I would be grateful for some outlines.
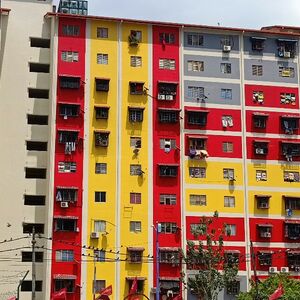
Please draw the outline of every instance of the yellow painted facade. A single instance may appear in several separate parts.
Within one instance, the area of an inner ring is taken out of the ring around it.
[[[88,209],[87,240],[90,241],[89,245],[99,249],[107,250],[106,259],[115,259],[116,255],[109,252],[111,249],[115,250],[116,244],[116,211],[117,195],[116,191],[117,171],[116,157],[117,153],[117,122],[116,118],[117,112],[118,61],[117,24],[114,22],[92,21],[91,25],[90,54],[90,104],[89,115],[90,121],[89,136],[90,140],[89,153],[88,200]],[[115,280],[116,266],[115,262],[96,262],[96,280],[106,280],[106,286],[111,285],[116,286]],[[95,143],[94,130],[103,130],[110,131],[108,147],[95,147]],[[91,299],[93,293],[94,263],[87,263],[87,299]],[[100,234],[98,239],[90,239],[91,234],[94,230],[94,220],[102,220],[106,221],[106,230],[108,234]],[[95,82],[95,77],[104,77],[110,79],[108,92],[102,92],[96,91]],[[98,105],[109,106],[109,116],[107,120],[103,119],[96,119],[94,105]],[[95,174],[95,163],[107,163],[107,174]],[[106,203],[95,203],[95,191],[106,191]],[[97,27],[101,27],[108,28],[108,39],[97,38]],[[108,54],[108,65],[97,64],[97,53]],[[93,255],[92,250],[89,254]]]
[[[147,255],[148,239],[148,174],[147,170],[148,166],[148,99],[146,95],[131,95],[130,90],[129,81],[135,81],[144,82],[146,88],[148,85],[148,62],[149,58],[148,49],[148,33],[147,26],[143,25],[122,23],[122,36],[121,51],[122,61],[121,65],[122,83],[121,90],[122,106],[120,107],[122,120],[121,127],[121,178],[123,179],[121,183],[120,222],[120,244],[123,245],[122,250],[126,252],[128,246],[141,247],[146,248],[142,255]],[[124,262],[120,264],[120,278],[139,276],[148,278],[148,264]],[[144,109],[142,122],[129,122],[129,112],[128,107],[139,107]],[[137,46],[130,46],[128,40],[131,30],[141,31],[142,35],[142,42]],[[130,147],[130,137],[141,137],[141,148],[137,155],[133,151],[134,148]],[[144,173],[140,176],[130,176],[130,164],[140,164]],[[141,204],[130,204],[130,193],[141,193]],[[130,221],[141,221],[141,232],[130,232]],[[131,67],[130,62],[132,56],[140,56],[142,59],[142,67]],[[120,295],[123,299],[129,292],[129,285],[127,281],[121,283],[120,290]],[[144,287],[145,292],[148,288],[146,279]]]

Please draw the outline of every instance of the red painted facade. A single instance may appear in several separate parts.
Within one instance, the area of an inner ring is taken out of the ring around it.
[[[153,113],[153,178],[153,196],[154,200],[153,209],[153,223],[168,222],[176,223],[178,228],[175,234],[159,234],[159,243],[160,247],[181,247],[182,234],[181,230],[180,179],[180,119],[175,123],[160,123],[158,108],[168,108],[179,109],[180,105],[179,74],[179,32],[178,28],[153,26]],[[176,95],[173,100],[157,100],[159,82],[171,82],[177,84]],[[174,277],[175,279],[180,277],[181,266],[170,267],[170,265],[160,264],[159,277]],[[173,177],[163,177],[159,175],[159,164],[178,164],[177,176]],[[176,194],[176,205],[160,205],[160,194]],[[160,148],[160,139],[174,139],[176,144],[176,148],[167,153],[167,152]],[[175,70],[167,70],[159,68],[159,59],[175,59]],[[174,43],[169,43],[166,37],[162,38],[162,34],[171,34],[174,38]],[[154,265],[154,284],[156,287],[155,280],[157,273],[156,267]],[[156,238],[156,234],[154,232],[154,242]],[[153,253],[157,254],[154,248]]]
[[[57,74],[58,72],[57,91],[56,136],[55,153],[54,195],[54,209],[52,255],[52,277],[51,295],[55,290],[55,278],[71,278],[75,279],[73,292],[67,293],[67,299],[73,300],[80,299],[81,261],[81,233],[82,223],[81,219],[82,215],[82,188],[83,166],[83,140],[84,100],[85,58],[85,20],[73,19],[60,19],[58,31],[58,59]],[[77,201],[69,203],[69,208],[62,208],[60,203],[57,199],[57,187],[72,187],[77,189]],[[76,150],[71,152],[71,154],[65,154],[65,143],[59,142],[59,131],[63,130],[78,131],[78,138],[76,144]],[[56,224],[58,216],[64,218],[73,217],[76,221],[76,227],[74,231],[56,231]],[[60,79],[61,75],[68,76],[76,76],[80,77],[80,84],[79,89],[72,89],[60,88]],[[64,103],[71,103],[79,106],[78,112],[78,116],[64,118],[60,113],[60,105]],[[69,262],[60,262],[56,261],[56,250],[74,250],[74,260]],[[58,162],[76,162],[76,172],[64,173],[58,172]],[[61,60],[62,51],[74,51],[78,52],[79,62],[65,62]],[[79,27],[79,36],[64,36],[63,29],[64,25],[74,25]]]
[[[245,101],[247,106],[267,107],[271,107],[285,109],[299,109],[298,88],[293,88],[281,86],[280,87],[276,86],[254,85],[245,85]],[[281,103],[280,98],[280,93],[291,93],[295,94],[295,104],[289,103],[290,104],[285,103],[285,104]],[[253,100],[253,92],[256,91],[263,92],[264,96],[264,99],[262,103],[260,103],[257,101]]]

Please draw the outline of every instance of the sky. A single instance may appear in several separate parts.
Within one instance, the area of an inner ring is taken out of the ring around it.
[[[300,0],[88,0],[89,10],[89,15],[130,18],[135,19],[173,22],[191,24],[232,27],[259,29],[264,26],[279,25],[300,26]],[[58,4],[59,0],[54,0],[54,4]]]

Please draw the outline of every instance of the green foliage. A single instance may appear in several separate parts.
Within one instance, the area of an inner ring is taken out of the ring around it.
[[[269,296],[277,289],[280,283],[281,283],[284,289],[284,295],[281,296],[280,300],[293,300],[300,299],[300,281],[296,280],[292,278],[289,278],[287,274],[275,274],[263,281],[258,283],[258,292],[256,298],[256,293],[254,281],[250,284],[252,285],[250,292],[240,293],[237,299],[240,300],[268,300]]]
[[[191,292],[196,295],[201,299],[206,300],[216,300],[220,291],[226,286],[235,281],[238,269],[236,261],[231,260],[226,262],[224,259],[223,244],[224,246],[223,238],[226,231],[226,224],[224,224],[222,228],[216,229],[211,228],[211,226],[218,217],[218,213],[216,211],[212,217],[201,217],[198,225],[193,232],[195,239],[200,237],[199,241],[195,243],[191,241],[187,241],[187,252],[186,257],[184,257],[188,269],[197,270],[195,276],[189,276],[186,283]]]

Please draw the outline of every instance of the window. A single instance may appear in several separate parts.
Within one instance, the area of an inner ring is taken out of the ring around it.
[[[24,205],[31,205],[40,206],[44,206],[46,201],[46,196],[44,195],[24,195]]]
[[[32,88],[28,88],[28,97],[31,98],[44,99],[48,99],[49,97],[49,90],[47,89],[40,89]]]
[[[159,36],[160,43],[165,44],[174,44],[175,42],[175,37],[173,33],[160,33]]]
[[[257,155],[267,155],[268,153],[268,141],[255,141],[253,142],[254,150],[254,154]]]
[[[60,88],[65,89],[79,89],[80,87],[80,77],[64,76],[60,76]]]
[[[22,262],[32,262],[32,252],[30,251],[23,251],[21,252],[22,258]],[[43,262],[43,259],[44,253],[42,252],[35,251],[35,261],[38,262]]]
[[[265,195],[255,195],[255,196],[257,203],[257,208],[260,209],[268,209],[269,207],[269,200],[271,196]]]
[[[268,117],[268,115],[261,113],[254,113],[253,116],[253,125],[255,128],[259,128],[262,129],[266,128],[267,121]]]
[[[108,54],[98,53],[97,56],[97,64],[109,65],[108,64]]]
[[[294,68],[290,67],[279,67],[279,76],[282,77],[286,77],[293,78],[295,77],[295,73]]]
[[[220,70],[222,74],[231,74],[231,63],[221,63],[220,66]]]
[[[38,223],[23,223],[23,233],[32,233],[33,231],[33,226],[35,229],[35,233],[38,233],[43,234],[44,232],[44,224]]]
[[[206,178],[206,168],[204,167],[189,167],[189,176],[192,178]]]
[[[189,199],[190,205],[199,206],[206,206],[207,204],[207,202],[206,195],[193,195],[193,194],[189,196]]]
[[[94,255],[95,261],[100,262],[105,262],[106,256],[106,252],[103,250],[94,250]]]
[[[294,156],[295,157],[300,156],[300,145],[296,143],[288,142],[282,142],[282,155],[284,155],[285,156],[287,161],[292,161]]]
[[[59,187],[58,189],[57,187],[56,197],[56,201],[69,201],[74,202],[72,201],[77,201],[78,195],[78,190],[77,188]]]
[[[77,62],[79,61],[78,52],[70,51],[62,51],[61,56],[61,60],[67,62]]]
[[[25,178],[32,179],[46,179],[47,169],[45,168],[25,168]]]
[[[104,280],[93,280],[93,291],[94,289],[100,293],[100,290],[101,292],[104,288],[105,290],[106,285],[106,281]],[[93,251],[95,252],[98,250]]]
[[[173,83],[159,82],[158,87],[158,95],[157,100],[166,100],[171,101],[175,99],[177,92],[177,85],[179,85],[175,82]]]
[[[221,99],[225,99],[230,100],[232,99],[232,90],[230,89],[221,89],[221,93],[220,95]]]
[[[58,162],[58,172],[61,173],[74,173],[76,172],[76,168],[77,166],[76,162],[72,162],[60,161],[62,162]]]
[[[101,106],[102,107],[98,106],[95,106],[95,109],[96,119],[108,119],[109,113],[109,107]]]
[[[56,219],[55,224],[55,231],[63,231],[76,232],[77,230],[77,220],[75,219]]]
[[[224,115],[226,116],[222,116],[222,125],[224,128],[229,127],[233,127],[234,123],[233,125],[233,117],[229,115]]]
[[[130,175],[133,176],[140,176],[145,172],[143,172],[140,164],[131,164],[130,167]]]
[[[206,150],[207,145],[206,138],[207,137],[196,137],[188,136],[188,145],[189,147],[187,155],[192,159],[200,159],[208,157],[208,154]]]
[[[178,122],[178,118],[179,112],[178,110],[169,110],[159,109],[158,114],[159,112],[159,121],[162,123],[176,123]]]
[[[240,281],[234,280],[236,281],[231,281],[231,282],[227,284],[226,289],[227,296],[228,295],[238,295],[240,292]]]
[[[223,142],[222,145],[222,149],[224,153],[232,153],[233,151],[233,143],[231,142]]]
[[[67,290],[67,293],[74,293],[75,291],[75,280],[73,279],[55,279],[54,286],[54,291],[59,291],[64,288],[68,289]]]
[[[141,221],[130,221],[130,232],[141,232]]]
[[[130,137],[130,147],[137,149],[140,149],[142,145],[141,142],[141,137]]]
[[[160,194],[160,204],[163,205],[176,205],[176,200],[177,202],[176,197],[177,199],[176,194]]]
[[[178,172],[178,168],[177,166],[161,165],[159,167],[159,175],[163,177],[176,177]]]
[[[266,38],[260,37],[251,37],[252,46],[252,50],[255,51],[262,51],[264,49],[264,45]]]
[[[34,125],[48,125],[48,116],[46,115],[36,115],[28,114],[27,117],[27,124]]]
[[[281,124],[283,129],[286,135],[287,134],[293,134],[295,130],[299,128],[299,119],[296,117],[286,116],[282,116],[281,119]]]
[[[56,261],[61,262],[70,262],[74,261],[74,251],[72,250],[56,250]]]
[[[224,196],[224,207],[235,207],[235,197],[233,196]]]
[[[137,291],[135,291],[139,294],[143,294],[144,292],[144,278],[141,278],[137,277]],[[126,279],[128,282],[128,290],[130,290],[134,282],[135,278],[136,277],[126,277]]]
[[[165,248],[160,248],[159,251],[159,261],[160,263],[169,264],[177,265],[180,263],[179,252],[177,251],[172,251],[163,249]]]
[[[109,143],[109,136],[110,132],[102,131],[94,131],[95,137],[95,146],[98,147],[107,147]]]
[[[133,67],[142,67],[142,57],[140,56],[131,56],[130,59],[130,66]]]
[[[102,220],[94,220],[94,232],[106,232],[106,221]]]
[[[169,153],[172,149],[176,149],[176,140],[174,139],[162,138],[164,139],[160,139],[160,149],[162,149],[165,151],[163,152]]]
[[[263,252],[265,251],[259,251],[257,256],[258,256],[259,265],[262,266],[272,266],[272,256],[273,252],[272,251],[268,252],[270,251]]]
[[[226,263],[228,267],[232,267],[239,264],[239,259],[240,253],[239,251],[231,250],[226,251],[225,249],[225,263]]]
[[[33,141],[26,141],[26,149],[29,151],[47,151],[47,142]]]
[[[294,93],[280,93],[280,103],[283,104],[290,104],[295,105],[296,101],[296,98]]]
[[[225,231],[226,236],[236,236],[236,225],[234,224],[226,224]],[[225,201],[225,198],[224,199]]]
[[[140,31],[135,30],[131,30],[130,33],[129,37],[129,41],[130,45],[135,46],[137,46],[142,40],[142,32]]]
[[[130,193],[130,203],[133,204],[141,204],[141,193],[132,193],[134,192]]]
[[[257,225],[258,229],[258,233],[260,238],[271,238],[272,234],[272,229],[273,225],[269,224],[259,224]]]
[[[107,164],[105,163],[95,163],[95,174],[107,174]]]
[[[128,252],[129,260],[130,263],[142,263],[143,258],[143,254],[144,248],[139,248],[141,249],[135,248],[127,248]]]
[[[101,27],[97,27],[97,38],[108,38],[108,28]]]
[[[133,95],[141,95],[143,94],[144,86],[144,82],[131,82],[129,83],[130,87],[130,94]]]
[[[170,222],[161,222],[160,224],[159,222],[160,228],[160,233],[169,234],[176,233],[178,228],[176,223]]]
[[[289,40],[279,39],[277,40],[278,44],[278,55],[279,57],[288,58],[294,58],[296,53],[296,48],[297,40]]]
[[[96,76],[95,81],[96,91],[104,92],[108,92],[109,90],[109,85],[110,79],[108,78],[97,78]]]
[[[32,281],[30,280],[24,280],[23,282],[22,280],[21,287],[21,291],[24,292],[31,292],[32,290]],[[35,283],[35,291],[40,292],[42,291],[42,281],[38,280],[36,280]]]
[[[300,208],[300,199],[299,197],[285,196],[284,197],[285,205],[285,209],[299,210]]]
[[[49,73],[50,69],[50,65],[49,64],[35,63],[31,63],[30,61],[29,66],[29,70],[30,72],[43,73]]]
[[[262,76],[263,74],[263,66],[261,65],[252,65],[252,75],[255,76]]]
[[[253,91],[252,96],[253,101],[258,103],[263,104],[264,100],[264,92],[260,91]]]
[[[59,115],[64,116],[67,120],[67,117],[77,117],[79,114],[79,110],[80,106],[79,105],[71,104],[59,103]]]
[[[205,99],[204,92],[204,88],[202,87],[188,86],[187,95],[190,98],[194,100],[200,100]]]
[[[80,33],[79,26],[75,25],[64,25],[63,28],[63,35],[68,36],[79,36],[79,31]]]
[[[201,231],[201,233],[205,234],[207,230],[207,228],[206,224],[192,223],[190,225],[190,232],[195,235],[198,235],[198,232]]]
[[[294,271],[299,272],[300,268],[300,252],[296,250],[291,250],[287,252],[287,260],[289,268],[290,269]]]
[[[50,39],[42,38],[40,38],[30,37],[30,47],[45,48],[50,48]]]
[[[203,46],[203,35],[202,35],[198,33],[188,33],[187,36],[187,45],[190,46]]]
[[[291,240],[296,240],[300,239],[300,224],[290,223],[286,222],[285,225],[285,237]]]
[[[200,72],[204,71],[204,63],[205,62],[201,61],[188,60],[188,71],[196,72]]]
[[[171,70],[175,70],[175,60],[173,59],[159,59],[159,69]]]
[[[187,111],[187,123],[193,125],[205,126],[207,123],[207,113],[209,112],[193,111]]]
[[[224,179],[233,180],[235,178],[234,173],[234,169],[228,168],[223,168],[223,177]]]
[[[142,122],[143,120],[143,112],[144,108],[138,108],[130,107],[128,108],[129,118],[129,122],[135,123],[136,122]]]
[[[299,172],[296,172],[284,171],[284,181],[287,182],[298,182],[300,181],[299,178]]]
[[[256,170],[256,181],[267,181],[267,171],[265,170]]]
[[[102,203],[106,202],[106,192],[104,191],[96,191],[95,194],[95,202],[102,202]]]

